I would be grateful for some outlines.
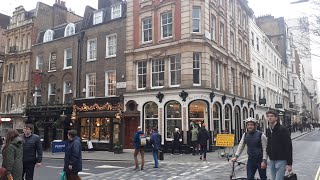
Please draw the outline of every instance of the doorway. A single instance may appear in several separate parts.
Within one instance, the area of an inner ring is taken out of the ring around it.
[[[134,147],[133,137],[137,130],[137,128],[139,125],[139,117],[129,117],[125,118],[125,129],[124,148],[129,149],[133,149]]]

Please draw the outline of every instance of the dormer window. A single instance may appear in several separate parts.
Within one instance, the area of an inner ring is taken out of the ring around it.
[[[66,26],[64,34],[65,37],[70,36],[74,34],[75,34],[75,25],[76,24],[70,23]]]
[[[117,5],[112,6],[111,15],[111,19],[115,19],[121,17],[121,4],[117,4]]]
[[[53,40],[54,31],[52,30],[47,30],[44,35],[43,42],[48,42]]]
[[[99,12],[95,12],[93,15],[93,25],[99,24],[102,23],[103,17],[102,19],[103,15],[103,11],[97,11]]]

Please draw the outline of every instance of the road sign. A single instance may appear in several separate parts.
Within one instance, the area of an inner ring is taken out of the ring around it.
[[[216,142],[216,146],[223,147],[234,147],[234,134],[217,134]]]

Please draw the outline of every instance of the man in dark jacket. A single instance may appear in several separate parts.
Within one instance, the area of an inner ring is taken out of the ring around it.
[[[182,140],[181,137],[182,137],[180,133],[179,128],[175,128],[175,132],[173,134],[174,138],[173,136],[172,146],[172,150],[171,154],[172,156],[175,152],[175,150],[177,147],[181,156],[182,154],[182,149],[180,139]]]
[[[34,172],[34,168],[35,166],[39,167],[41,166],[42,156],[42,150],[41,143],[40,139],[38,135],[32,133],[35,127],[31,124],[26,124],[24,130],[23,129],[24,135],[22,136],[23,140],[23,176],[24,178],[24,175],[26,180],[33,180]]]
[[[158,128],[156,127],[154,127],[153,132],[151,135],[150,141],[153,147],[152,149],[153,155],[154,160],[155,164],[154,168],[158,168],[158,150],[161,149],[161,136],[158,132]]]
[[[141,131],[141,127],[140,126],[137,128],[137,132],[135,134],[133,139],[135,144],[134,145],[135,150],[134,153],[135,169],[133,170],[137,170],[139,169],[138,158],[137,158],[139,151],[141,155],[141,170],[143,170],[144,166],[144,146],[141,145],[141,140],[140,136],[143,136],[141,137],[145,138],[144,132]]]
[[[286,127],[282,126],[277,120],[278,120],[278,115],[277,111],[271,110],[270,110],[266,112],[266,114],[270,126],[267,130],[267,139],[268,137],[267,146],[267,153],[270,159],[270,163],[271,175],[273,180],[283,180],[286,170],[286,168],[288,172],[292,172],[292,141],[290,137],[290,135]]]
[[[206,161],[207,145],[207,140],[208,142],[210,135],[209,137],[209,132],[207,131],[205,127],[205,123],[203,123],[201,128],[198,134],[198,137],[199,143],[201,147],[200,156],[200,160],[202,160],[202,154],[203,152],[204,156],[203,160]]]
[[[82,150],[80,138],[77,135],[76,137],[77,133],[75,130],[69,130],[67,135],[68,137],[69,143],[66,150],[65,154],[64,163],[64,172],[66,173],[67,179],[80,179],[79,175],[78,177],[78,172],[82,171]]]

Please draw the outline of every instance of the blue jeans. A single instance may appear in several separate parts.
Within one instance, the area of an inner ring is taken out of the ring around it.
[[[254,177],[257,170],[258,170],[259,174],[261,180],[267,180],[266,171],[266,169],[261,169],[261,164],[262,160],[250,159],[248,159],[247,164],[247,179],[250,180],[254,180]]]
[[[286,160],[270,160],[270,165],[272,180],[283,180],[286,170],[286,166],[287,164]]]
[[[153,149],[152,152],[153,152],[153,156],[155,164],[155,167],[158,167],[158,150],[157,149]]]

